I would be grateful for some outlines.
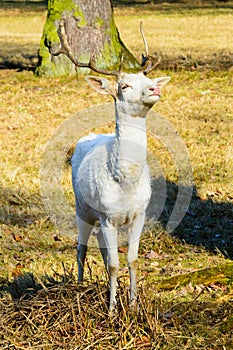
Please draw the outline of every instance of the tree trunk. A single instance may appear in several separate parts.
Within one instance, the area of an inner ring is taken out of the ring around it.
[[[57,32],[61,18],[65,19],[68,41],[77,59],[81,62],[88,62],[91,54],[95,56],[95,64],[98,68],[111,69],[118,69],[122,53],[123,55],[123,65],[124,69],[134,69],[140,66],[135,58],[124,45],[121,40],[114,21],[113,12],[113,8],[110,0],[49,0],[48,5],[48,13],[40,46],[39,53],[39,64],[37,70],[37,74],[41,76],[58,76],[75,74],[76,70],[74,64],[64,55],[55,56],[50,52],[57,52],[60,46],[60,40]],[[78,68],[78,73],[89,73],[88,69]]]

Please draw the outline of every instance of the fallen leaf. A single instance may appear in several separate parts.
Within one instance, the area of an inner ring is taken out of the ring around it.
[[[123,253],[127,253],[128,250],[126,246],[122,246],[118,248],[118,252]]]
[[[15,233],[12,233],[12,236],[15,241],[18,242],[22,240],[22,236],[19,235]]]
[[[193,294],[195,292],[195,288],[193,286],[191,282],[186,286],[182,287],[180,291],[177,293],[181,296],[187,296],[189,294]]]
[[[152,250],[144,256],[146,257],[144,258],[151,259],[160,259],[160,255],[154,251]]]
[[[195,289],[198,294],[202,292],[203,290],[203,286],[197,285],[196,284]]]
[[[23,265],[19,263],[15,266],[17,267],[12,271],[12,275],[15,279],[16,278],[24,274],[23,273],[23,272],[20,270],[24,268],[24,265]]]
[[[141,347],[146,346],[146,347],[150,346],[150,342],[149,338],[145,335],[144,335],[139,338],[141,339],[136,339],[135,344],[136,346],[140,346]]]
[[[156,253],[156,252],[152,250],[148,253],[146,253],[144,257],[148,259],[156,259],[161,260],[165,258],[169,257],[169,255],[162,253]]]

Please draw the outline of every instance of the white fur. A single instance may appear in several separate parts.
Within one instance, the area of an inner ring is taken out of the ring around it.
[[[153,89],[162,87],[171,79],[167,77],[151,80],[141,73],[135,74],[122,74],[117,81],[112,82],[104,78],[94,77],[86,77],[87,81],[98,91],[105,94],[111,94],[115,100],[116,122],[116,134],[98,135],[92,134],[79,140],[72,158],[72,178],[76,201],[77,221],[79,235],[78,240],[78,280],[83,281],[83,270],[89,236],[96,221],[100,222],[101,229],[98,234],[100,248],[105,264],[110,276],[110,311],[113,311],[116,303],[116,285],[119,265],[117,239],[118,227],[128,226],[128,266],[130,274],[130,304],[134,305],[137,297],[136,278],[136,263],[138,256],[139,239],[144,225],[145,211],[150,199],[151,193],[149,172],[146,162],[146,150],[147,146],[146,133],[146,115],[149,110],[159,99],[158,90]]]

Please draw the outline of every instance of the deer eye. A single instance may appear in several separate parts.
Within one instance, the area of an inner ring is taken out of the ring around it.
[[[121,84],[121,89],[124,90],[128,88],[130,86],[128,84],[124,83]]]

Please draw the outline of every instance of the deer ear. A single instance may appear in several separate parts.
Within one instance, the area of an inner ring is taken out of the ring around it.
[[[102,94],[106,94],[115,95],[114,86],[114,81],[111,81],[105,78],[103,78],[96,76],[88,76],[84,78],[86,79],[86,80],[92,88],[93,88],[98,92]]]
[[[154,80],[156,84],[159,88],[162,88],[169,82],[171,78],[169,77],[160,77],[162,78],[158,78],[154,79]]]

